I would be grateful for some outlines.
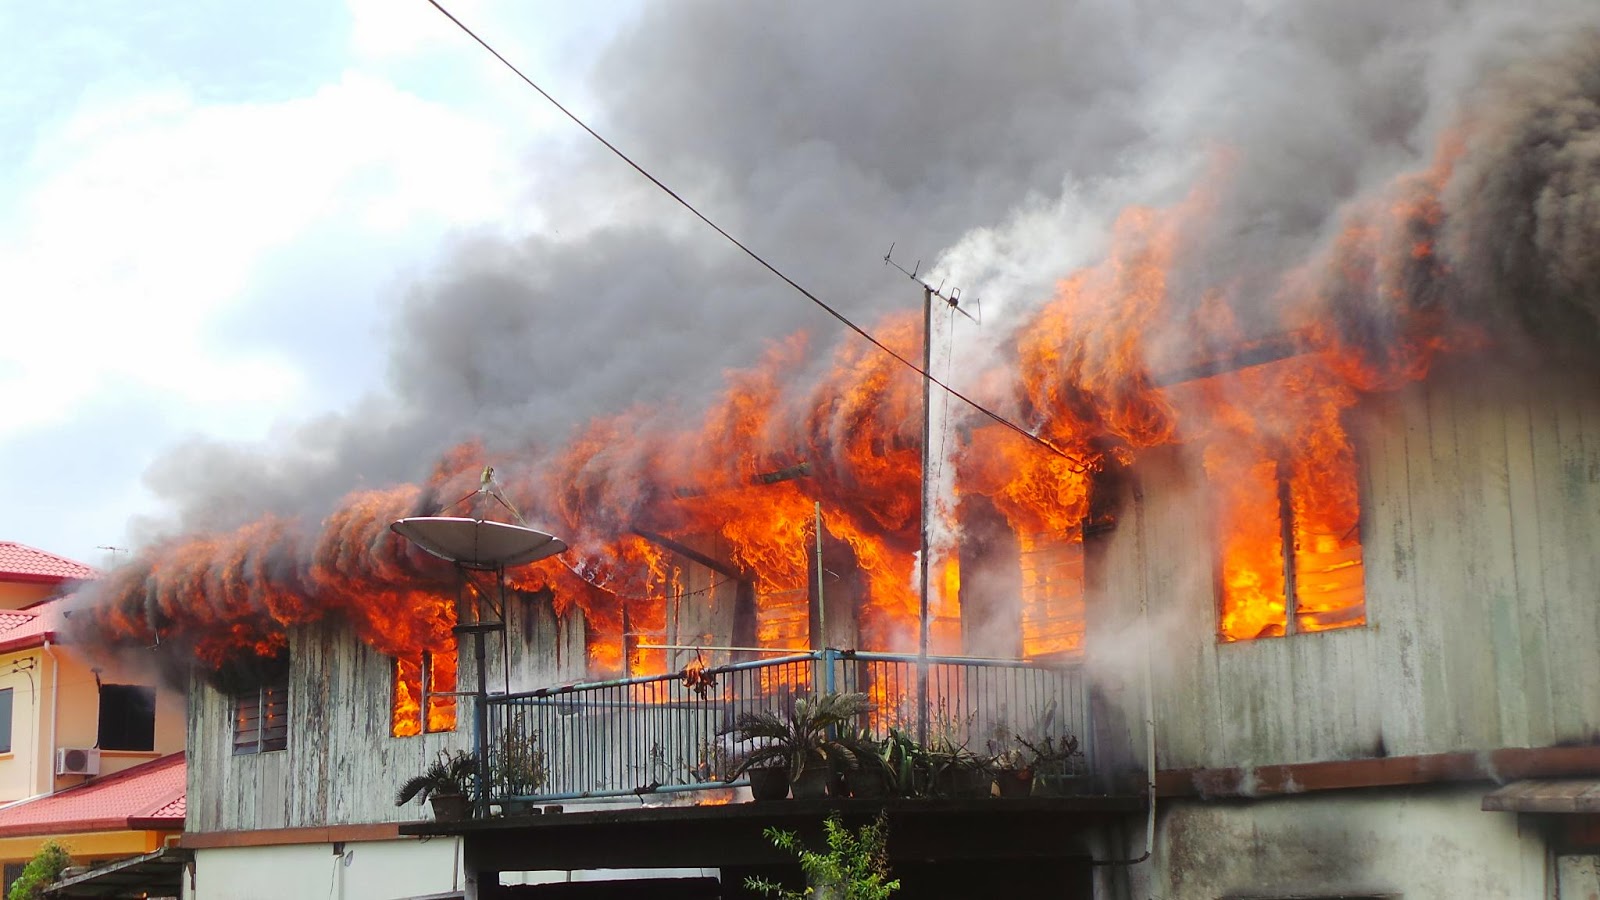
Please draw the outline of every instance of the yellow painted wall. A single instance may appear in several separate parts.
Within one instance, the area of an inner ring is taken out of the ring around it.
[[[0,690],[11,688],[13,707],[11,751],[0,755],[0,802],[18,800],[41,792],[44,788],[43,774],[35,765],[43,743],[48,742],[48,734],[39,734],[39,722],[49,722],[48,679],[41,652],[36,649],[18,653],[0,654]]]
[[[184,698],[179,692],[160,684],[154,673],[141,672],[113,661],[87,661],[71,646],[55,648],[60,664],[61,697],[57,725],[57,747],[94,747],[98,739],[98,695],[93,668],[98,667],[101,683],[151,685],[156,687],[156,706],[154,750],[150,752],[101,751],[101,776],[108,775],[184,748],[186,721]],[[56,781],[57,790],[85,780],[82,776],[64,776]]]
[[[12,801],[84,783],[90,779],[83,776],[55,777],[50,728],[53,717],[56,731],[55,748],[94,747],[98,740],[99,696],[92,665],[71,648],[54,645],[49,654],[40,648],[0,655],[0,689],[13,689],[12,751],[0,756],[0,802]],[[176,691],[157,683],[153,674],[141,673],[113,662],[99,662],[102,683],[156,685],[155,749],[151,752],[103,751],[101,755],[101,778],[184,748],[185,714],[183,697]]]
[[[0,581],[0,609],[18,609],[46,599],[61,588],[58,584],[43,584],[19,582]]]
[[[54,840],[62,845],[73,858],[75,865],[81,865],[90,860],[112,859],[149,853],[159,848],[167,836],[179,832],[157,831],[120,831],[116,832],[95,832],[8,838],[0,838],[0,864],[26,861],[32,857],[46,841]]]

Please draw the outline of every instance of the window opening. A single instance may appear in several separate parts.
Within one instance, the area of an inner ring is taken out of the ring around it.
[[[7,688],[0,691],[0,753],[9,753],[12,749],[13,710],[13,689]]]
[[[102,684],[99,691],[98,748],[109,750],[142,751],[154,751],[155,721],[155,688],[142,685]]]
[[[1224,483],[1219,483],[1221,540],[1219,637],[1226,642],[1365,625],[1364,582],[1360,527],[1360,501],[1353,456],[1346,454],[1335,465],[1316,468],[1308,460],[1268,456],[1229,471]]]
[[[262,685],[234,695],[233,736],[233,755],[243,755],[286,750],[288,730],[288,688],[286,679]]]
[[[438,651],[423,651],[419,656],[393,658],[391,734],[397,737],[413,736],[417,734],[454,731],[457,720],[457,653],[455,648]]]
[[[1027,659],[1080,653],[1083,648],[1085,617],[1084,582],[1084,546],[1080,535],[1045,534],[1018,534],[1020,551],[1022,655]]]

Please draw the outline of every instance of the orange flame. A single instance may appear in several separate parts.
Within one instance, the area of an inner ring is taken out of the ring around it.
[[[320,525],[270,517],[229,533],[192,536],[154,549],[104,579],[93,627],[113,641],[183,647],[212,667],[238,654],[271,656],[287,647],[289,628],[335,615],[378,651],[409,661],[396,670],[395,719],[421,724],[420,659],[431,650],[436,685],[454,684],[454,574],[388,533],[388,523],[471,491],[483,461],[494,462],[516,507],[572,546],[564,556],[508,573],[513,589],[551,589],[558,615],[584,614],[590,668],[597,674],[666,672],[668,654],[639,647],[678,622],[685,602],[728,602],[733,590],[686,595],[685,561],[643,533],[713,549],[723,580],[742,582],[757,599],[755,639],[767,647],[809,647],[816,506],[821,505],[824,537],[853,557],[857,634],[864,650],[914,647],[920,604],[913,578],[918,545],[921,382],[894,360],[861,342],[844,342],[820,378],[797,378],[809,358],[804,334],[773,343],[759,365],[734,373],[700,420],[640,408],[589,422],[563,446],[495,457],[471,443],[448,453],[425,483],[351,493]],[[1439,197],[1467,138],[1449,135],[1432,165],[1353,207],[1324,253],[1281,277],[1276,320],[1241,330],[1231,314],[1235,284],[1181,286],[1173,274],[1202,237],[1232,176],[1225,154],[1203,185],[1170,209],[1130,208],[1115,221],[1105,259],[1062,278],[1053,297],[1018,329],[1010,363],[979,378],[985,400],[1068,453],[1048,454],[995,424],[962,421],[954,444],[955,494],[990,498],[1021,547],[1020,645],[1027,656],[1075,652],[1082,647],[1084,606],[1082,525],[1097,487],[1096,466],[1135,461],[1149,448],[1183,443],[1203,460],[1219,534],[1220,636],[1228,640],[1359,625],[1364,619],[1356,455],[1342,416],[1366,394],[1422,377],[1435,356],[1484,346],[1470,325],[1449,321],[1411,287],[1449,277],[1435,250],[1447,213]],[[933,645],[947,652],[960,649],[963,580],[951,548],[939,547]],[[1283,340],[1290,358],[1167,378],[1199,361],[1270,338]],[[918,317],[902,314],[873,329],[886,344],[909,356],[919,349]],[[427,727],[454,717],[454,703],[432,698]],[[879,708],[893,709],[897,686],[869,685]]]

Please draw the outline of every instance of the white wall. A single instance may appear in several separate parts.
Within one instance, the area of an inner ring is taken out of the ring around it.
[[[1559,886],[1557,897],[1561,900],[1600,900],[1600,855],[1570,855],[1559,857],[1557,869]]]
[[[277,900],[294,897],[334,900],[384,900],[451,891],[463,887],[459,839],[437,838],[426,841],[411,839],[376,842],[352,842],[343,845],[344,855],[335,855],[332,843],[200,850],[196,852],[193,890],[185,883],[185,900]]]
[[[185,883],[185,900],[259,900],[300,897],[334,900],[388,900],[460,890],[465,886],[458,838],[437,838],[426,841],[411,839],[343,844],[344,855],[336,856],[330,843],[202,850],[196,851],[194,888]],[[715,876],[716,870],[649,869],[566,872],[501,873],[500,881],[505,884],[541,884],[569,881]]]
[[[1394,894],[1409,900],[1547,900],[1547,856],[1545,844],[1534,828],[1520,828],[1516,814],[1481,812],[1481,798],[1489,786],[1474,786],[1312,794],[1255,801],[1169,802],[1160,816],[1153,860],[1133,868],[1131,897],[1158,900],[1349,893]]]

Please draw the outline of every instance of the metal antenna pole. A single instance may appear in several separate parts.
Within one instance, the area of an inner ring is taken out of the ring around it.
[[[929,555],[930,551],[929,524],[930,520],[928,475],[931,451],[931,383],[926,379],[922,379],[922,414],[920,498],[919,613],[918,682],[918,740],[923,746],[927,746],[929,721],[928,690],[929,608]],[[931,371],[931,330],[934,290],[924,284],[923,370]]]
[[[822,536],[823,522],[820,501],[814,501],[816,535],[815,540],[816,563],[815,567],[817,615],[819,640],[813,642],[813,649],[823,649],[829,646],[829,638],[826,626],[826,612],[824,598],[823,573],[823,541]]]

